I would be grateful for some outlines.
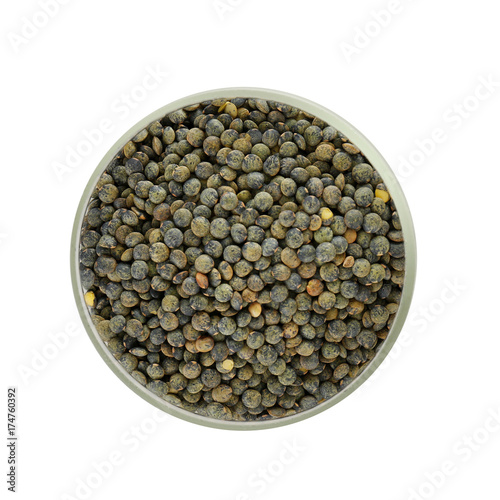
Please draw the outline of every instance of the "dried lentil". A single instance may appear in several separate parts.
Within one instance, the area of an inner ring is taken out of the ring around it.
[[[305,410],[340,392],[370,361],[388,333],[398,309],[404,278],[404,243],[400,220],[383,180],[357,147],[330,125],[289,105],[259,99],[238,98],[209,101],[178,110],[151,124],[126,143],[98,182],[82,227],[80,262],[84,299],[99,333],[111,352],[136,381],[165,400],[213,418],[243,420],[278,418]]]

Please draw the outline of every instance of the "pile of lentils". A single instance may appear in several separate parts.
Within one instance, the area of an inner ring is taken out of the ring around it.
[[[84,296],[97,332],[113,356],[138,383],[173,405],[210,418],[241,421],[277,419],[307,410],[333,397],[363,372],[387,336],[400,302],[404,277],[404,245],[399,216],[382,178],[353,143],[338,130],[305,111],[283,103],[251,98],[207,100],[178,110],[149,125],[124,145],[97,182],[87,209],[81,233],[80,270]]]

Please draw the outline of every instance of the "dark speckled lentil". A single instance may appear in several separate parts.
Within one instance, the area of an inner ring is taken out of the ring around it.
[[[290,105],[260,99],[235,98],[209,101],[172,112],[144,129],[127,142],[99,179],[82,226],[80,256],[81,281],[97,332],[115,358],[134,380],[170,403],[218,420],[276,419],[307,410],[334,396],[363,371],[386,337],[396,314],[404,280],[405,250],[400,219],[383,180],[360,150],[336,129]]]

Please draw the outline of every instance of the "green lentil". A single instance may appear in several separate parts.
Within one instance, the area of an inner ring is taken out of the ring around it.
[[[135,380],[170,403],[213,418],[242,420],[278,418],[311,408],[338,393],[365,368],[387,336],[398,309],[404,279],[405,257],[401,222],[385,183],[360,150],[335,128],[291,106],[259,99],[216,99],[177,110],[147,126],[126,143],[97,184],[82,227],[80,255],[82,287],[98,333],[110,351]]]

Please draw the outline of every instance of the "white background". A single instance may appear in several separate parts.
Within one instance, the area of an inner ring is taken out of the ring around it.
[[[499,498],[500,428],[498,294],[499,287],[498,232],[500,81],[498,11],[493,1],[412,0],[315,1],[221,0],[217,9],[212,0],[175,1],[153,0],[64,1],[47,19],[37,0],[5,2],[1,19],[1,185],[0,254],[1,262],[2,386],[16,385],[19,393],[19,456],[18,499],[121,498],[285,499],[344,498],[383,500]],[[414,218],[419,250],[418,279],[411,312],[398,346],[370,382],[340,404],[312,419],[279,429],[255,432],[231,432],[201,427],[159,414],[124,385],[105,365],[84,332],[72,297],[69,268],[70,235],[77,204],[88,178],[109,147],[142,117],[171,101],[202,90],[233,86],[254,86],[278,89],[307,97],[337,112],[361,130],[386,157],[403,185]],[[82,147],[86,133],[99,127],[104,119],[108,131],[62,174],[69,148]],[[156,67],[158,82],[141,90],[143,79]],[[94,467],[112,457],[116,464],[98,474]],[[285,443],[297,449],[296,456],[284,453]],[[138,98],[124,105],[127,94]]]

